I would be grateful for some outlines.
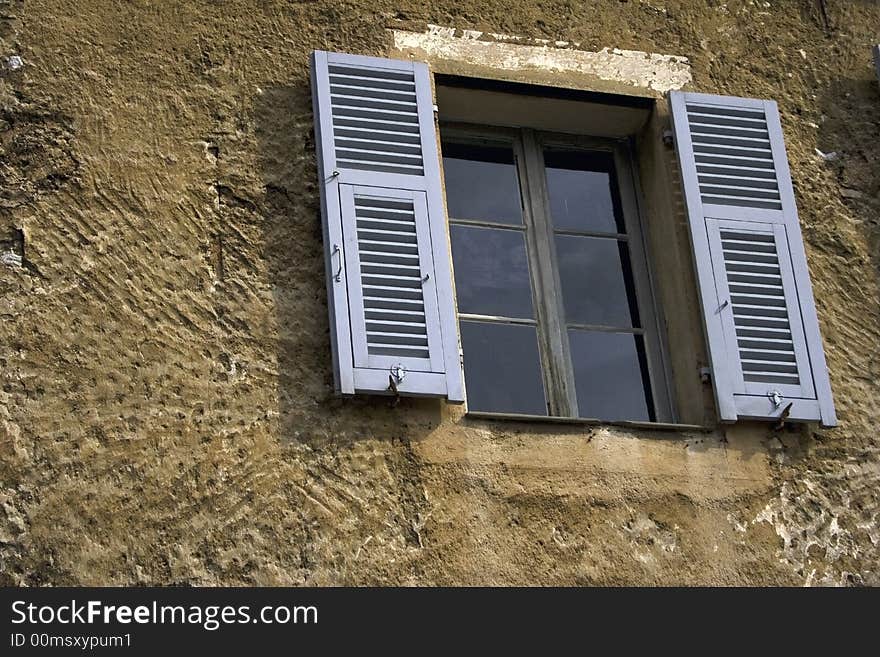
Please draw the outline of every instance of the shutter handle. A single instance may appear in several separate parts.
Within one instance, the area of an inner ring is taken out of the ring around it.
[[[334,279],[337,283],[341,282],[342,264],[342,259],[341,250],[338,244],[333,244],[333,250],[331,256],[334,255],[339,254],[339,262],[338,269],[334,275]]]
[[[719,307],[717,311],[719,313],[725,309],[730,303],[729,299],[726,299]]]

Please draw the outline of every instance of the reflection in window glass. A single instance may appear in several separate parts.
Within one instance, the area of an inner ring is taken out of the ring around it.
[[[566,323],[598,325],[622,328],[640,327],[633,286],[633,278],[627,243],[613,238],[588,237],[565,235],[557,235],[555,239],[559,271],[561,281]]]
[[[464,359],[464,368],[467,396],[468,410],[474,411],[547,415],[547,405],[545,400],[537,341],[536,327],[529,326],[467,321],[461,321],[460,329]]]
[[[475,227],[453,224],[450,229],[459,313],[464,313],[530,319],[534,317],[531,289],[524,236],[522,231],[506,229]]]
[[[646,358],[642,336],[625,333],[615,333],[570,329],[568,333],[580,417],[611,421],[615,420],[654,421],[654,412],[649,390]]]
[[[521,200],[513,149],[509,146],[491,146],[449,143],[444,142],[442,146],[446,195],[449,217],[453,219],[470,219],[518,225],[522,224]]]
[[[593,232],[625,233],[625,228],[616,195],[613,157],[607,153],[583,151],[544,150],[546,179],[553,227],[557,230]]]
[[[448,136],[443,141],[443,163],[468,409],[477,412],[548,415],[550,406],[582,417],[604,420],[652,421],[666,414],[665,407],[655,412],[648,367],[647,346],[655,336],[643,331],[636,296],[634,267],[642,267],[640,250],[630,251],[629,239],[640,240],[637,224],[624,217],[622,199],[616,166],[627,161],[606,149],[541,143],[544,135],[534,132],[535,140],[512,131],[463,132]],[[545,390],[543,381],[567,372],[573,375],[566,383],[566,390]],[[529,255],[543,251],[544,239],[552,240],[551,259],[529,260]],[[532,194],[521,195],[520,181],[527,181]],[[560,333],[546,333],[559,321],[564,325]],[[531,163],[541,163],[543,155],[544,169],[532,169]],[[546,372],[543,368],[558,365],[561,371]],[[627,237],[627,224],[635,231]],[[555,303],[561,295],[561,308]]]

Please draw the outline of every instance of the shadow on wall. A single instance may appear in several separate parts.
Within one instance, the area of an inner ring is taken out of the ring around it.
[[[278,405],[282,440],[320,444],[328,442],[343,443],[364,439],[417,440],[431,433],[440,423],[442,401],[431,399],[403,399],[393,408],[388,397],[365,396],[349,399],[339,397],[334,392],[325,274],[310,83],[305,79],[293,84],[264,89],[255,105],[260,170],[264,191],[263,215],[264,255],[274,299],[276,325]]]
[[[828,289],[815,291],[829,298],[846,299],[845,303],[827,304],[839,314],[825,339],[838,341],[838,348],[848,362],[840,365],[847,381],[877,381],[880,377],[880,357],[874,320],[880,312],[880,306],[872,291],[880,281],[880,108],[880,85],[873,71],[870,50],[866,50],[864,72],[856,78],[838,77],[821,92],[818,102],[820,114],[817,146],[827,160],[821,165],[828,169],[838,184],[829,190],[839,195],[838,199],[820,198],[806,199],[816,207],[811,225],[805,229],[808,241],[835,256],[830,262],[837,270],[826,278]],[[854,402],[841,385],[835,390],[840,418],[848,418],[847,407]],[[846,206],[846,214],[832,210],[839,202]],[[873,284],[864,279],[874,276]]]
[[[880,85],[871,68],[866,67],[865,75],[857,79],[840,78],[824,90],[819,100],[819,107],[823,118],[819,123],[818,149],[826,154],[827,164],[835,171],[842,201],[848,208],[867,241],[875,275],[880,279],[880,191],[880,177],[877,164],[880,160]]]

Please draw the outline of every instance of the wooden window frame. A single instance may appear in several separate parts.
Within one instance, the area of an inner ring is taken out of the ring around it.
[[[449,217],[449,224],[521,231],[525,239],[535,319],[531,320],[456,312],[458,321],[467,320],[536,326],[538,343],[548,415],[528,418],[551,420],[567,419],[583,421],[605,422],[604,418],[590,418],[579,414],[573,367],[567,333],[568,327],[643,335],[650,389],[655,417],[651,423],[673,423],[677,421],[671,390],[668,359],[640,209],[643,203],[639,195],[636,164],[630,140],[544,132],[525,127],[511,128],[444,122],[440,125],[441,139],[474,144],[511,146],[513,150],[522,202],[523,225]],[[626,234],[569,230],[560,233],[591,237],[615,238],[628,244],[641,327],[630,329],[605,326],[581,325],[565,321],[562,293],[554,235],[561,232],[554,230],[550,213],[543,155],[545,146],[610,153],[613,158]],[[515,413],[484,413],[468,409],[468,415],[519,418],[525,417]]]

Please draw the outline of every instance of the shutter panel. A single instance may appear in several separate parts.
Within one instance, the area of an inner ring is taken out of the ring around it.
[[[464,401],[445,215],[442,196],[430,77],[427,64],[318,51],[312,56],[312,82],[334,372],[337,391],[343,394],[397,392],[402,395],[439,396],[457,402]]]
[[[794,421],[820,421],[825,427],[837,424],[776,102],[681,92],[669,93],[678,159],[681,171],[717,405],[722,420],[787,418]]]

